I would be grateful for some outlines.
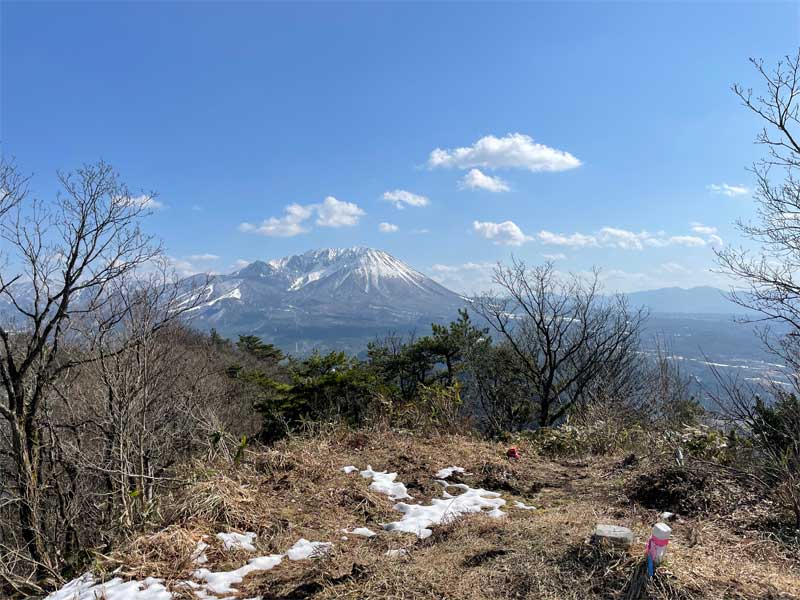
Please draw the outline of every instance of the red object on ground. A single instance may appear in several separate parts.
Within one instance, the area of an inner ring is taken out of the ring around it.
[[[512,447],[507,450],[507,457],[512,460],[517,460],[521,459],[521,455],[516,447]]]

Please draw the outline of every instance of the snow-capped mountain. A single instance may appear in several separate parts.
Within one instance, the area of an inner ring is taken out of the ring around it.
[[[362,339],[392,330],[403,333],[410,329],[427,327],[431,322],[451,320],[465,303],[464,299],[386,252],[370,248],[356,247],[341,249],[324,249],[268,261],[256,261],[231,274],[214,276],[201,291],[201,303],[193,312],[193,325],[202,329],[216,328],[223,335],[254,334],[287,347],[300,339],[307,346],[334,341],[340,345],[344,339]]]

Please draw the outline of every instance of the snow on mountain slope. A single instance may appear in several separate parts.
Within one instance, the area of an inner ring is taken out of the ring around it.
[[[204,329],[213,327],[226,334],[253,333],[280,335],[291,329],[296,333],[299,329],[321,329],[335,327],[364,328],[413,326],[453,318],[464,299],[384,251],[361,247],[313,250],[303,254],[267,261],[256,261],[231,274],[214,276],[202,292],[202,303],[193,311],[194,325]]]

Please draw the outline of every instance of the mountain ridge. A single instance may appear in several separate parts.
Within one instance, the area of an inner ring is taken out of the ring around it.
[[[455,318],[458,309],[468,305],[468,298],[449,289],[385,251],[362,246],[345,248],[322,248],[274,259],[257,260],[231,273],[212,276],[201,293],[200,305],[193,311],[193,326],[203,330],[215,329],[223,335],[234,338],[241,334],[254,334],[281,346],[303,352],[314,348],[362,351],[368,341],[389,333],[407,334],[412,331],[426,331],[432,322],[446,323]],[[671,329],[679,326],[668,316],[713,315],[730,315],[746,312],[727,299],[722,290],[708,286],[698,286],[693,288],[668,287],[626,294],[632,305],[645,307],[669,320],[659,319],[659,324]],[[197,282],[196,277],[184,280]]]

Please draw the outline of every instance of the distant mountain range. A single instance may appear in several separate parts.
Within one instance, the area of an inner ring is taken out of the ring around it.
[[[633,305],[648,307],[651,312],[659,313],[724,314],[738,314],[751,312],[728,300],[726,292],[717,288],[706,286],[687,288],[672,287],[636,292],[627,294]]]
[[[432,322],[447,322],[456,317],[458,308],[468,305],[467,299],[439,284],[402,261],[381,250],[362,247],[340,249],[322,249],[268,261],[256,261],[233,273],[213,276],[201,291],[201,303],[192,312],[192,325],[203,330],[216,329],[220,334],[233,338],[241,334],[257,335],[290,351],[305,352],[313,348],[361,351],[369,341],[390,332],[425,334]],[[732,315],[743,311],[727,299],[721,290],[710,287],[666,288],[628,294],[633,305],[647,307],[651,312],[649,331],[675,339],[682,348],[686,343],[719,347],[722,340],[752,340],[751,329],[733,323]],[[703,341],[689,334],[697,327],[710,334],[709,327],[718,333]],[[196,277],[183,281],[187,285],[202,281]]]
[[[389,333],[426,335],[432,322],[446,323],[456,318],[458,309],[469,304],[468,299],[448,289],[386,252],[369,248],[356,247],[343,249],[323,249],[269,261],[256,261],[233,273],[213,276],[196,275],[182,280],[188,297],[196,298],[199,289],[199,304],[191,310],[191,325],[202,330],[216,329],[221,335],[234,339],[241,334],[257,335],[289,352],[304,354],[314,349],[363,353],[368,342]],[[709,379],[709,362],[749,380],[780,378],[779,367],[754,334],[752,325],[736,322],[734,315],[746,312],[727,299],[723,291],[712,287],[678,288],[672,287],[628,294],[631,304],[650,309],[643,337],[643,350],[653,353],[660,344],[683,365],[684,371],[700,383]],[[16,312],[5,298],[0,298],[0,317],[12,318]],[[21,303],[32,302],[32,293],[19,283],[17,297]]]

